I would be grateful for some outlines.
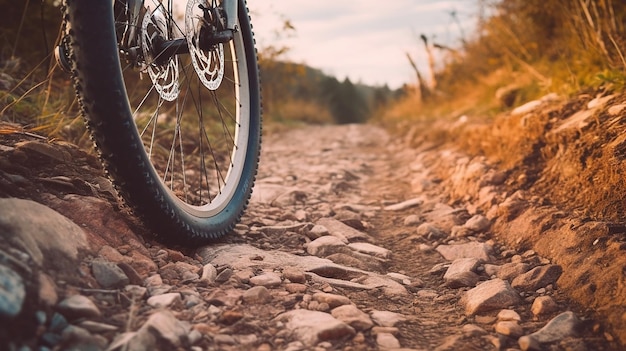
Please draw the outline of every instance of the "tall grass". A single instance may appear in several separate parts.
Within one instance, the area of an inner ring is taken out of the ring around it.
[[[458,50],[438,51],[438,57],[445,63],[435,74],[437,88],[419,107],[415,102],[404,101],[388,114],[388,118],[398,119],[407,118],[412,109],[414,115],[456,118],[464,114],[485,117],[551,92],[566,96],[585,90],[623,90],[626,83],[626,2],[614,0],[480,0],[482,17],[479,18],[477,30]],[[434,43],[435,48],[442,47]]]
[[[69,75],[60,71],[53,57],[53,49],[60,39],[61,13],[57,5],[51,0],[43,1],[27,1],[5,6],[0,14],[0,40],[3,44],[0,53],[0,122],[17,124],[27,131],[34,132],[53,138],[59,138],[76,142],[80,144],[87,141],[82,120],[79,116],[75,94],[71,85]]]

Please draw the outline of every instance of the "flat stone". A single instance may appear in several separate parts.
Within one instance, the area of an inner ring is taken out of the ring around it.
[[[25,286],[22,277],[17,273],[8,267],[0,264],[0,316],[11,318],[16,316],[20,313],[26,294]]]
[[[349,325],[358,331],[364,331],[372,328],[374,324],[368,315],[360,310],[354,305],[349,304],[347,305],[343,305],[332,309],[331,314],[333,317]]]
[[[494,279],[487,281],[466,292],[462,300],[465,305],[466,314],[471,315],[492,310],[505,308],[512,305],[516,305],[520,302],[518,293],[513,289],[509,283],[500,279]]]
[[[130,281],[128,277],[120,267],[115,263],[106,261],[102,259],[96,259],[92,261],[91,266],[94,277],[98,283],[101,287],[106,289],[115,288],[120,288],[129,284]]]
[[[555,284],[558,279],[561,275],[563,271],[562,267],[559,265],[543,265],[535,268],[513,279],[511,285],[512,287],[521,291],[533,291],[551,284]]]
[[[384,327],[394,327],[398,323],[404,322],[407,318],[403,315],[396,312],[375,310],[370,312],[370,315],[373,321],[378,325]]]
[[[512,263],[507,263],[500,266],[496,274],[497,277],[504,280],[509,280],[513,279],[522,274],[527,272],[530,268],[530,264],[518,262],[517,263],[511,262]]]
[[[274,287],[279,286],[282,282],[281,276],[279,274],[272,272],[265,272],[261,274],[250,278],[250,283],[255,286]]]
[[[362,253],[383,259],[389,259],[391,256],[391,251],[387,249],[368,243],[359,242],[357,243],[352,243],[348,244],[349,248],[360,253]]]
[[[272,298],[268,289],[264,286],[255,286],[243,292],[242,298],[245,303],[252,304],[261,304],[268,303]]]
[[[335,236],[327,235],[314,240],[307,244],[306,251],[311,255],[319,257],[325,257],[336,253],[340,253],[346,250],[346,243],[339,238]]]
[[[367,234],[357,230],[333,218],[324,217],[320,219],[315,223],[318,225],[324,226],[328,231],[330,235],[339,237],[347,242],[358,241],[370,241],[371,237]]]
[[[173,305],[182,303],[182,299],[180,293],[167,293],[159,295],[152,296],[147,300],[147,304],[155,308],[168,307]]]
[[[436,249],[446,260],[453,261],[460,258],[475,258],[483,261],[484,262],[489,262],[492,251],[492,246],[486,243],[472,242],[462,244],[446,245],[439,245]]]
[[[82,295],[74,295],[65,299],[58,304],[57,308],[61,314],[62,314],[70,320],[80,318],[90,318],[99,317],[101,313],[97,306],[88,298]]]
[[[338,320],[328,313],[302,309],[290,311],[283,313],[276,317],[277,321],[285,322],[287,329],[292,331],[299,340],[309,347],[315,345],[321,341],[332,340],[336,340],[354,336],[356,332],[352,327],[345,323]]]
[[[580,324],[580,321],[574,313],[570,311],[559,314],[538,331],[529,335],[523,336],[519,338],[518,342],[522,350],[544,350],[543,344],[552,343],[578,334],[578,328]]]

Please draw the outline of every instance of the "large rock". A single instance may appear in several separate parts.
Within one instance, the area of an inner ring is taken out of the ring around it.
[[[34,201],[11,198],[6,199],[0,199],[0,234],[15,247],[27,252],[37,265],[60,269],[77,259],[79,251],[88,248],[85,234],[79,226],[57,212]]]
[[[485,262],[489,262],[492,252],[492,248],[488,243],[472,242],[462,244],[446,245],[439,245],[436,249],[446,260],[453,261],[460,258],[475,258]]]

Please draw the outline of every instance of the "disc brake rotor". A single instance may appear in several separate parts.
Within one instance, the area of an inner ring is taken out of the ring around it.
[[[204,12],[201,7],[208,8],[207,0],[189,0],[187,4],[185,20],[185,28],[188,46],[194,68],[200,80],[206,88],[213,90],[217,90],[222,82],[224,74],[224,47],[221,43],[214,45],[208,50],[204,50],[200,48],[201,35],[205,35],[207,30],[212,26],[212,23],[207,23],[204,16]]]
[[[163,99],[167,101],[173,101],[179,96],[179,66],[178,57],[174,55],[164,63],[159,63],[158,57],[154,57],[153,42],[158,37],[169,39],[172,37],[171,32],[168,28],[167,20],[164,14],[161,5],[152,12],[148,9],[143,18],[141,30],[141,46],[146,66],[145,70],[148,74],[156,90]]]

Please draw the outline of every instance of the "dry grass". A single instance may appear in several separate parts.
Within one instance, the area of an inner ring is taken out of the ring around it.
[[[423,101],[410,97],[398,104],[383,116],[386,121],[445,119],[452,120],[464,115],[470,118],[489,119],[496,114],[549,93],[554,92],[562,96],[573,96],[581,91],[589,90],[622,91],[626,83],[626,60],[624,50],[626,46],[626,3],[610,0],[499,0],[481,2],[492,16],[480,19],[478,29],[473,40],[466,41],[461,49],[453,52],[448,50],[439,52],[439,59],[446,63],[435,75],[438,87]]]

